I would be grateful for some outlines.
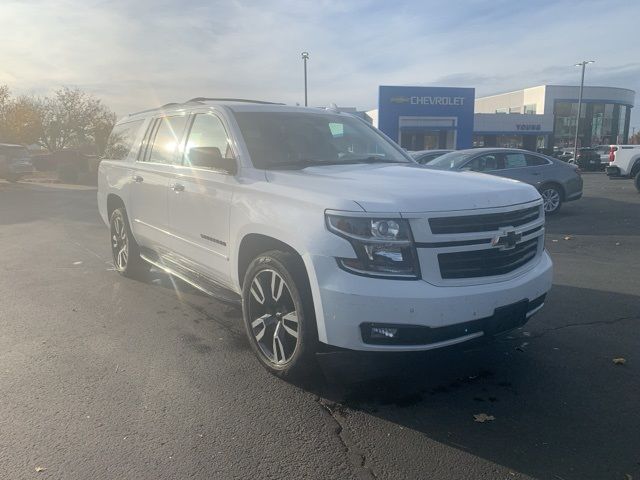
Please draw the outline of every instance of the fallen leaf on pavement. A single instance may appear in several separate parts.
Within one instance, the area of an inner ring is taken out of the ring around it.
[[[623,365],[626,363],[626,359],[621,357],[619,358],[615,358],[613,359],[613,363],[617,365]]]
[[[477,414],[474,414],[474,421],[477,422],[482,423],[495,420],[495,417],[491,415],[487,415],[486,413],[481,413]]]
[[[572,237],[568,235],[569,236],[565,236],[564,239],[565,240],[571,240],[572,238]]]
[[[35,467],[35,471],[39,473],[40,472],[44,472],[46,469],[43,467],[37,466],[39,467]]]

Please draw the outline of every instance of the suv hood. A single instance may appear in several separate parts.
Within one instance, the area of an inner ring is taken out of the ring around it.
[[[355,201],[367,212],[402,213],[446,211],[501,207],[524,203],[537,200],[541,197],[534,187],[514,180],[484,174],[465,171],[443,171],[423,168],[412,164],[350,164],[346,165],[331,165],[305,168],[300,170],[266,171],[267,181],[300,191],[303,198],[313,192],[323,197],[329,195],[344,201]],[[334,208],[330,204],[324,208]]]

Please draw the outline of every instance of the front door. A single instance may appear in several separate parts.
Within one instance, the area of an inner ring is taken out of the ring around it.
[[[218,149],[221,157],[234,158],[227,132],[220,118],[211,112],[194,114],[184,149],[184,154],[181,164],[176,167],[176,175],[169,187],[169,221],[173,244],[173,250],[203,273],[225,286],[230,285],[229,240],[230,206],[235,182],[235,177],[210,167],[192,164],[190,157],[191,149],[202,147],[214,147]]]

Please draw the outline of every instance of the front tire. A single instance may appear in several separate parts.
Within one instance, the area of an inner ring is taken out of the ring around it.
[[[131,278],[142,278],[148,271],[148,265],[142,259],[139,254],[139,248],[134,238],[130,229],[127,216],[124,207],[118,207],[112,213],[110,219],[110,240],[112,251],[113,261],[115,270],[122,275]]]
[[[557,213],[560,209],[562,205],[562,196],[561,192],[557,186],[553,185],[545,185],[540,189],[540,193],[543,199],[543,203],[545,215],[553,215]]]
[[[242,300],[243,317],[250,344],[261,364],[272,373],[282,378],[298,379],[311,371],[314,363],[317,346],[317,331],[312,298],[307,274],[301,259],[293,253],[278,251],[269,251],[255,258],[249,266],[244,278]]]

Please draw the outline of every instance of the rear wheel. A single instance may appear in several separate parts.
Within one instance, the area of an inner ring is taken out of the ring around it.
[[[540,190],[541,195],[543,199],[544,210],[546,215],[552,215],[556,213],[560,210],[562,203],[562,197],[561,192],[556,185],[544,185]]]
[[[139,248],[131,232],[125,210],[122,206],[112,212],[110,219],[110,237],[114,267],[116,271],[122,275],[133,278],[141,277],[148,272],[148,265],[142,259],[139,254]]]
[[[277,251],[270,251],[259,256],[249,265],[244,279],[242,301],[245,326],[251,345],[259,360],[265,368],[277,376],[289,378],[299,378],[310,371],[314,363],[314,356],[317,346],[317,332],[312,299],[307,274],[301,259],[293,253]]]

